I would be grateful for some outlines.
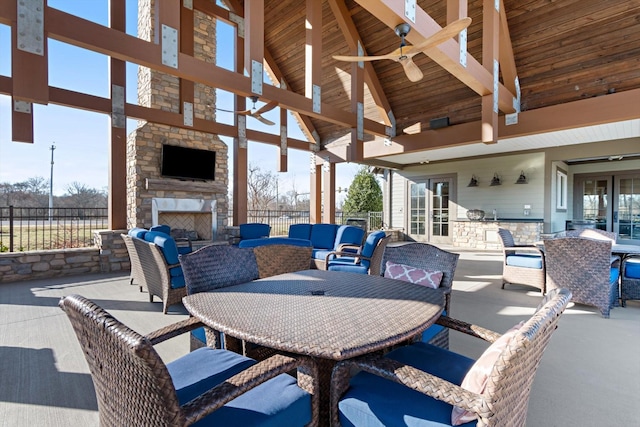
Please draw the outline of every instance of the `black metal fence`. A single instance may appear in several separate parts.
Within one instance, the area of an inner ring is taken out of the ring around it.
[[[265,210],[247,210],[247,222],[267,223],[271,225],[271,236],[278,236],[287,235],[289,226],[293,224],[304,223],[310,223],[310,215],[309,211]],[[384,227],[382,220],[382,212],[366,212],[354,214],[345,214],[342,212],[336,212],[335,219],[335,224],[350,224],[362,226],[368,231],[380,229]],[[229,212],[229,218],[232,218],[232,212]]]
[[[8,207],[0,207],[0,252],[11,252],[33,250],[43,250],[88,247],[94,245],[92,230],[108,228],[108,208],[70,208],[16,207],[10,206]]]

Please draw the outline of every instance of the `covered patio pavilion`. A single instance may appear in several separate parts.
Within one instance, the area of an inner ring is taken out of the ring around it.
[[[168,315],[162,315],[161,302],[149,303],[147,294],[130,285],[127,274],[97,274],[73,277],[2,284],[0,288],[0,376],[3,386],[0,392],[0,412],[3,426],[24,425],[52,426],[71,425],[95,425],[98,419],[97,406],[88,367],[69,321],[57,304],[60,296],[77,293],[91,299],[138,332],[145,333],[188,317],[182,305],[173,306]],[[640,352],[640,301],[629,301],[626,308],[616,308],[609,319],[603,319],[596,308],[573,304],[565,311],[544,355],[533,385],[527,420],[528,427],[632,425],[638,420],[633,408],[640,393],[640,365],[636,357]],[[451,308],[453,316],[501,332],[530,316],[540,300],[540,294],[528,287],[514,285],[505,290],[500,289],[502,254],[496,251],[475,251],[463,250],[454,279]],[[450,344],[452,350],[477,358],[486,348],[481,342],[452,331]],[[164,361],[171,361],[189,351],[188,333],[161,344],[156,348]]]

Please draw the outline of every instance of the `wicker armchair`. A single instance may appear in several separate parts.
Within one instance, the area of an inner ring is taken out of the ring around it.
[[[101,426],[186,426],[202,420],[205,425],[251,425],[268,422],[278,425],[300,425],[317,423],[317,399],[313,393],[317,388],[317,372],[312,360],[279,355],[259,363],[251,359],[223,350],[204,348],[186,355],[165,365],[152,346],[199,326],[199,322],[192,318],[143,336],[130,329],[92,302],[78,295],[61,298],[59,305],[67,314],[75,331],[89,366],[96,392]],[[298,368],[297,386],[294,378],[286,373]]]
[[[131,263],[132,278],[137,282],[141,289],[146,288],[149,294],[149,301],[153,303],[153,297],[157,296],[163,301],[163,313],[167,313],[168,307],[174,304],[181,303],[182,298],[186,295],[186,290],[182,276],[173,278],[170,269],[179,267],[179,264],[168,264],[161,250],[156,244],[126,235],[122,234],[121,235],[129,252]]]
[[[450,307],[451,295],[453,280],[459,257],[459,254],[446,251],[432,245],[424,243],[413,242],[397,246],[387,246],[384,252],[380,268],[380,275],[384,276],[386,269],[387,262],[407,265],[417,268],[443,272],[439,289],[445,294],[445,311],[447,315],[451,315]],[[446,349],[449,344],[449,330],[438,325],[434,325],[426,330],[422,336],[423,340]]]
[[[504,289],[506,283],[515,284],[526,285],[538,288],[544,294],[546,291],[546,271],[545,258],[540,248],[532,245],[516,245],[513,236],[509,230],[498,228],[498,235],[501,241],[503,249],[503,266],[502,289]]]
[[[451,425],[453,405],[478,415],[477,426],[525,426],[531,387],[543,353],[571,296],[568,290],[555,290],[548,294],[540,308],[514,334],[499,351],[494,365],[488,367],[488,378],[484,391],[478,394],[459,386],[474,363],[473,359],[426,343],[420,342],[396,349],[384,356],[374,355],[340,362],[333,370],[331,396],[332,425],[366,426],[371,425],[403,425],[410,418],[414,425]],[[446,317],[440,317],[439,324],[492,343],[496,341],[501,335],[478,326]],[[464,426],[477,424],[469,422]]]
[[[570,237],[544,240],[547,278],[546,282],[548,290],[559,288],[568,288],[571,292],[573,302],[597,307],[604,318],[609,318],[610,310],[614,305],[617,299],[620,258],[611,254],[612,241]]]
[[[640,255],[628,255],[623,259],[621,270],[621,302],[622,306],[625,306],[627,300],[640,300]]]
[[[601,240],[610,240],[614,244],[617,240],[618,236],[616,232],[610,232],[605,230],[595,229],[577,229],[575,230],[568,230],[564,232],[564,237],[579,237],[596,239]]]

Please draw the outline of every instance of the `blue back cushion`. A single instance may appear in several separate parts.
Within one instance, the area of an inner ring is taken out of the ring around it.
[[[337,250],[341,244],[348,244],[361,245],[364,237],[365,232],[362,228],[349,225],[342,225],[338,227],[336,235],[334,247],[333,249]]]
[[[640,279],[640,258],[630,258],[625,261],[625,277],[629,278],[633,278]]]
[[[321,249],[332,249],[334,246],[336,234],[338,226],[334,224],[313,224],[310,239],[314,248]]]
[[[272,238],[249,239],[240,241],[238,245],[239,248],[250,248],[259,246],[270,245],[290,245],[304,247],[311,247],[311,241],[307,239],[292,238],[282,237],[270,237]]]
[[[368,236],[363,247],[362,255],[366,257],[371,257],[379,241],[386,236],[385,232],[381,230],[372,233]],[[367,263],[368,266],[368,260]]]
[[[269,224],[257,223],[247,223],[245,224],[240,224],[239,227],[240,232],[240,236],[242,240],[269,237],[270,231],[271,228]]]
[[[164,233],[155,231],[150,231],[145,234],[144,239],[148,242],[154,243],[161,248],[167,264],[175,264],[179,263],[177,246],[174,239],[168,235]]]
[[[170,235],[170,230],[171,232],[170,226],[162,224],[160,225],[158,225],[150,227],[149,231],[155,231],[164,233],[168,235]]]
[[[312,226],[311,224],[293,224],[289,226],[288,237],[292,238],[303,239],[310,239],[311,232]]]
[[[143,228],[139,228],[135,227],[137,228],[132,228],[128,233],[129,236],[138,238],[144,240],[146,233],[150,230],[147,230]]]

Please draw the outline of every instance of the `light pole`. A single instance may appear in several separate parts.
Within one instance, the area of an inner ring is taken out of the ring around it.
[[[52,222],[53,206],[53,177],[54,155],[54,151],[56,147],[52,144],[50,148],[51,152],[51,160],[50,181],[49,202],[49,220],[50,224]]]

